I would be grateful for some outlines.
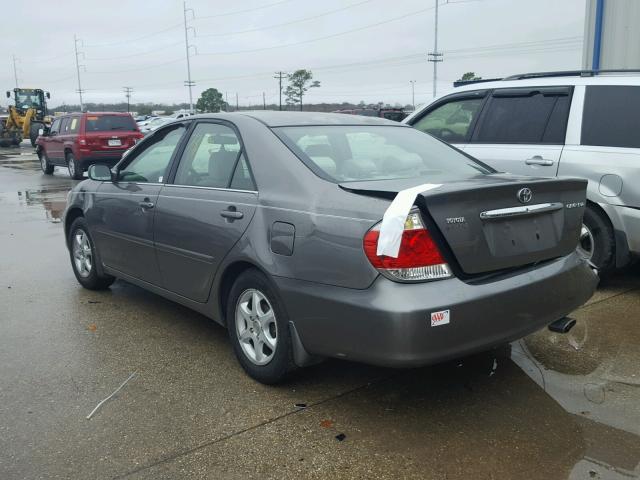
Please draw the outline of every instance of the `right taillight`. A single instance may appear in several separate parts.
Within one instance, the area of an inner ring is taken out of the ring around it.
[[[411,212],[407,218],[405,225],[397,258],[377,255],[377,248],[380,231],[380,223],[371,228],[365,235],[363,244],[365,253],[372,265],[385,276],[393,280],[405,282],[412,282],[434,280],[452,277],[451,271],[430,234],[424,226],[418,212]]]

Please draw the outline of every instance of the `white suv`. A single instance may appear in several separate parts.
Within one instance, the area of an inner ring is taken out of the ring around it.
[[[578,71],[525,74],[488,82],[474,82],[457,88],[407,117],[404,122],[449,143],[498,170],[519,174],[548,177],[557,176],[580,177],[588,180],[587,205],[579,248],[603,272],[625,265],[640,252],[640,72],[606,72]]]

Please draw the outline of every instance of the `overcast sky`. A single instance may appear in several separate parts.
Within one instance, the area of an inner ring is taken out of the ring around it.
[[[278,87],[272,72],[309,68],[322,87],[311,91],[307,101],[378,101],[411,103],[411,80],[415,80],[416,104],[427,102],[432,98],[432,65],[425,56],[434,47],[434,0],[239,0],[189,0],[189,24],[196,32],[189,31],[189,40],[198,50],[191,60],[195,102],[201,91],[212,86],[226,93],[232,104],[238,91],[240,105],[261,103],[264,91],[268,102],[277,102]],[[188,102],[188,93],[182,82],[187,79],[182,1],[166,0],[119,2],[88,0],[66,0],[62,2],[13,2],[2,27],[3,67],[0,71],[0,89],[14,87],[12,54],[16,54],[19,86],[39,87],[52,92],[51,104],[78,103],[73,34],[80,38],[81,63],[87,67],[80,72],[85,102],[123,101],[123,86],[134,87],[132,102]],[[470,70],[486,78],[530,71],[580,68],[586,0],[440,0],[438,49],[445,54],[438,71],[438,93],[443,93],[463,73]]]

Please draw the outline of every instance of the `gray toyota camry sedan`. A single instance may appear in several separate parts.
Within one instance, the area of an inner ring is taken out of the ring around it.
[[[92,290],[106,288],[118,277],[192,308],[227,327],[236,355],[247,374],[264,383],[276,383],[292,370],[329,356],[397,368],[424,365],[486,349],[517,339],[565,317],[593,294],[598,279],[588,263],[575,252],[585,203],[586,180],[533,178],[502,174],[425,133],[391,121],[352,115],[268,111],[194,116],[161,127],[132,148],[112,170],[102,165],[91,166],[89,178],[71,191],[64,223],[72,268],[81,285]]]

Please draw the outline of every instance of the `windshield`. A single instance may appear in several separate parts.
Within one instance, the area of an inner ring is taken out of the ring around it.
[[[274,128],[274,132],[304,163],[316,173],[335,182],[411,178],[423,177],[432,181],[441,181],[489,173],[494,171],[429,135],[407,127],[381,126],[303,126]]]
[[[136,131],[136,125],[132,117],[128,115],[89,115],[87,118],[85,130],[86,132],[109,131],[121,130]]]
[[[23,109],[34,107],[38,109],[42,108],[42,104],[40,96],[35,91],[23,90],[16,93],[16,106],[19,108],[25,108]]]

